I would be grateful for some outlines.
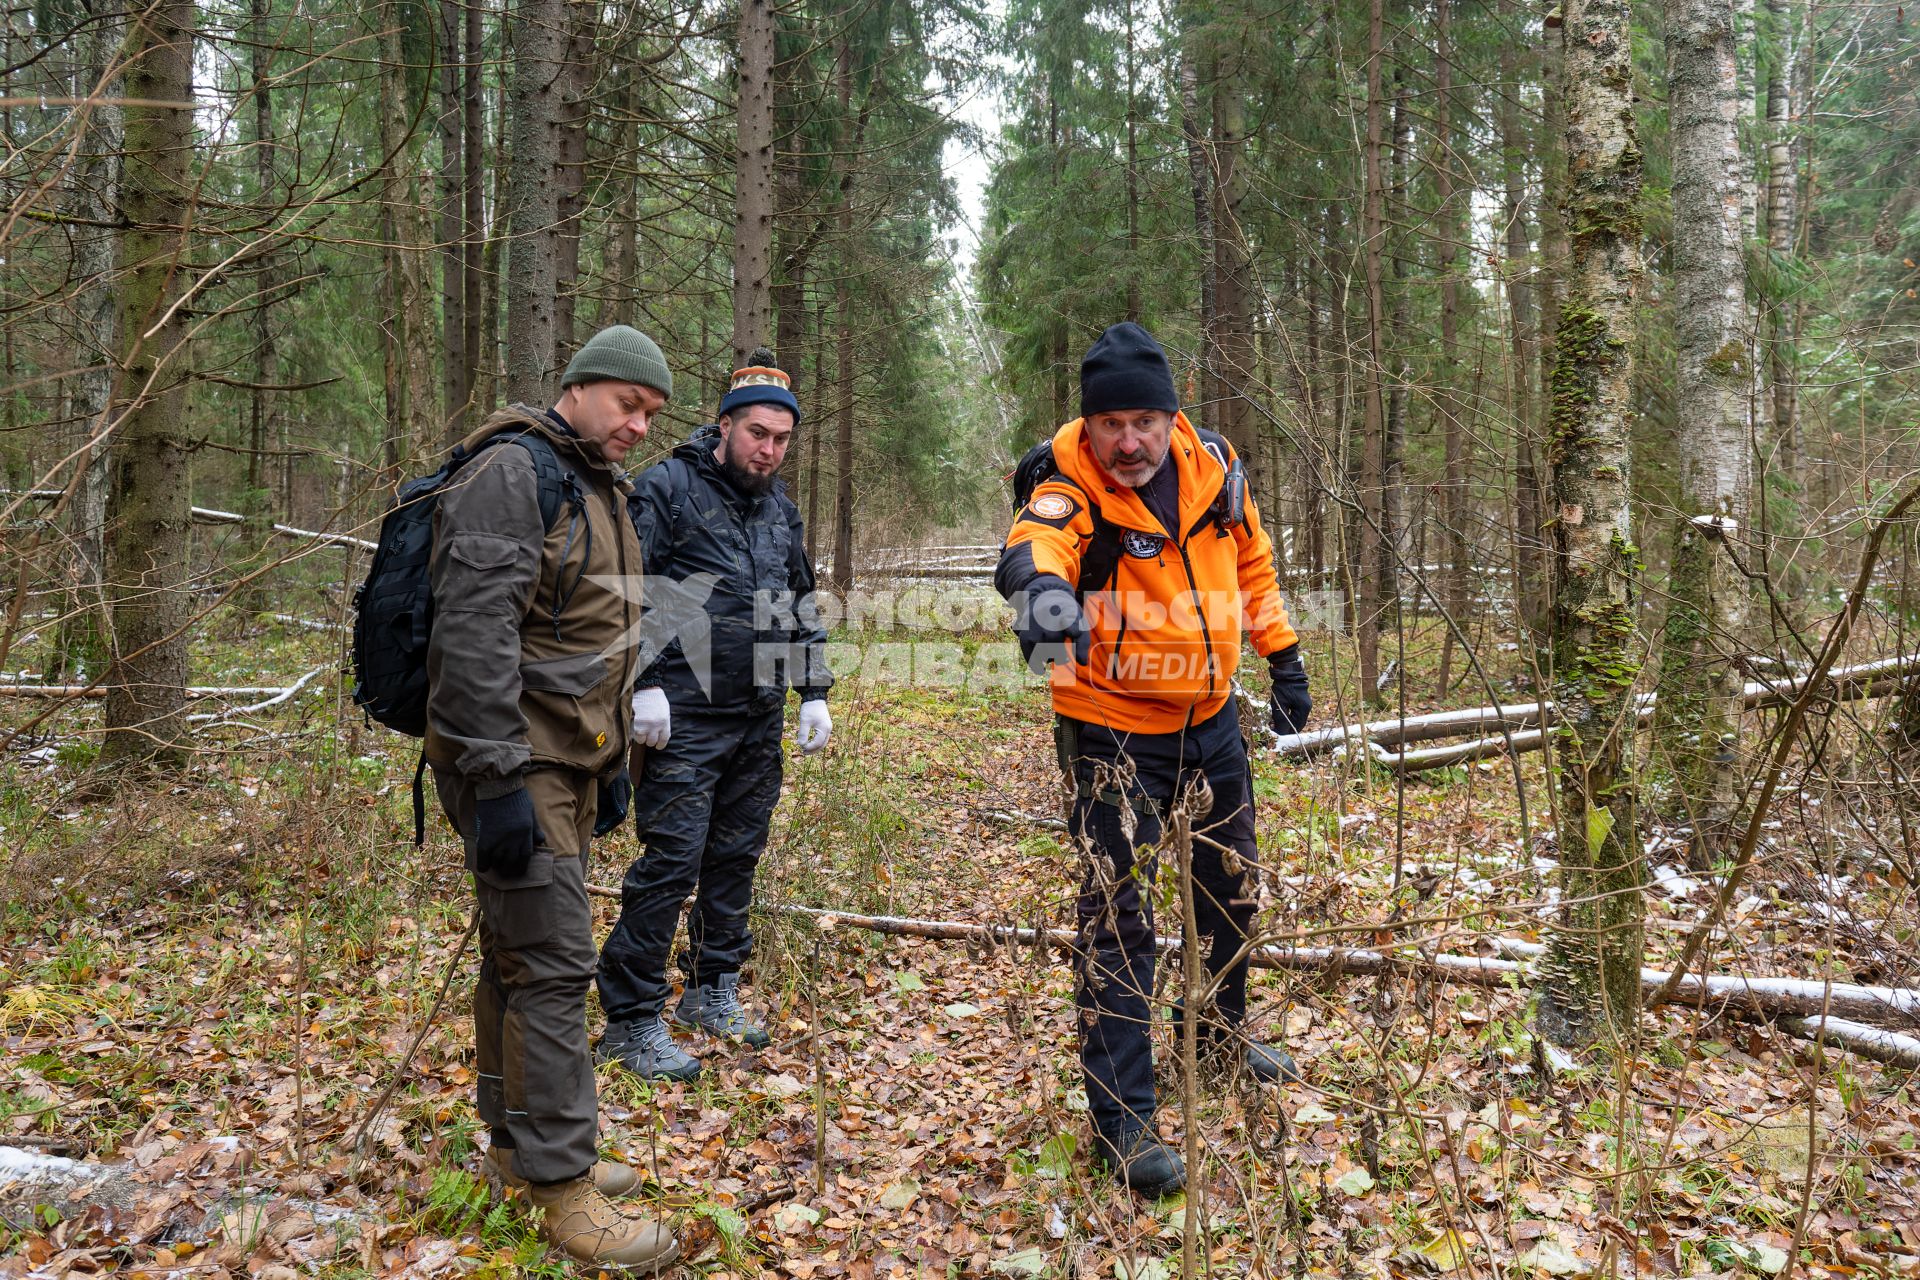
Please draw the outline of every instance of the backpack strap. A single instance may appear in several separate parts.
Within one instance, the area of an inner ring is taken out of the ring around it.
[[[562,590],[556,585],[554,605],[549,618],[558,640],[562,615],[583,580],[592,552],[592,527],[586,516],[586,497],[574,472],[562,464],[550,441],[540,432],[529,430],[504,430],[479,443],[470,453],[457,446],[448,467],[456,469],[489,448],[506,443],[518,444],[530,457],[536,474],[537,498],[544,530],[551,532],[565,509],[570,515],[560,563],[564,565],[577,531],[583,532],[586,551],[574,580]]]
[[[1031,447],[1018,463],[1013,474],[1013,483],[1016,511],[1025,506],[1038,486],[1049,481],[1058,481],[1075,489],[1081,496],[1093,524],[1093,531],[1083,553],[1075,589],[1076,596],[1083,599],[1088,593],[1104,589],[1116,575],[1121,555],[1122,533],[1120,527],[1105,518],[1099,506],[1079,483],[1061,471],[1055,461],[1051,439],[1044,439]]]

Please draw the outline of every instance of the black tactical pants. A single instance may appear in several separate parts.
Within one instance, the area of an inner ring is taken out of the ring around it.
[[[1231,701],[1220,713],[1182,734],[1120,736],[1100,725],[1061,720],[1062,750],[1071,762],[1077,791],[1069,832],[1087,840],[1090,856],[1077,906],[1079,945],[1076,984],[1081,1057],[1092,1118],[1102,1129],[1151,1124],[1155,1100],[1149,1031],[1155,976],[1153,891],[1165,815],[1193,777],[1204,776],[1212,790],[1212,809],[1194,822],[1195,915],[1208,974],[1225,974],[1202,1027],[1237,1027],[1245,1018],[1247,968],[1244,958],[1228,967],[1245,939],[1254,914],[1255,826],[1247,750]],[[1102,767],[1129,760],[1133,772],[1118,784]],[[1216,843],[1232,851],[1241,865],[1230,872]],[[1129,807],[1135,824],[1130,838],[1125,830]]]
[[[596,960],[584,872],[597,802],[597,783],[592,774],[551,768],[528,771],[526,780],[543,840],[524,874],[516,878],[473,872],[479,915],[480,974],[474,994],[478,1081],[477,1108],[483,1123],[512,1138],[514,1171],[533,1182],[553,1182],[580,1175],[597,1160],[597,1098],[585,1022],[585,1000]],[[471,843],[475,794],[463,776],[438,769],[433,774],[444,812],[469,845],[467,865],[473,871]]]
[[[710,984],[717,976],[738,972],[751,951],[748,917],[754,873],[765,846],[782,782],[782,708],[751,712],[719,712],[675,706],[669,746],[648,752],[642,776],[635,779],[634,810],[644,855],[633,863],[623,881],[621,915],[601,951],[597,980],[601,1002],[609,1020],[627,1022],[661,1013],[670,990],[665,970],[686,895],[698,891],[688,923],[688,947],[679,961],[690,985]]]

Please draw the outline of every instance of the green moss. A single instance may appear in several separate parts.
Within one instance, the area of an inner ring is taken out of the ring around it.
[[[1731,339],[1702,363],[1704,371],[1717,379],[1744,378],[1748,375],[1747,349],[1744,343]]]

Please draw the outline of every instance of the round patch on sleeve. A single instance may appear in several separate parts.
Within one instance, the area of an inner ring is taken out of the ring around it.
[[[1054,520],[1070,515],[1074,509],[1074,504],[1065,495],[1055,492],[1048,492],[1040,495],[1032,500],[1029,507],[1032,514],[1042,519]]]

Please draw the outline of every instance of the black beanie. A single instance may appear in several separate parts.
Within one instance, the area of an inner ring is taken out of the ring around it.
[[[1144,328],[1130,321],[1111,325],[1089,349],[1081,365],[1081,413],[1084,418],[1110,411],[1151,409],[1174,413],[1180,408],[1170,365],[1162,348]]]

